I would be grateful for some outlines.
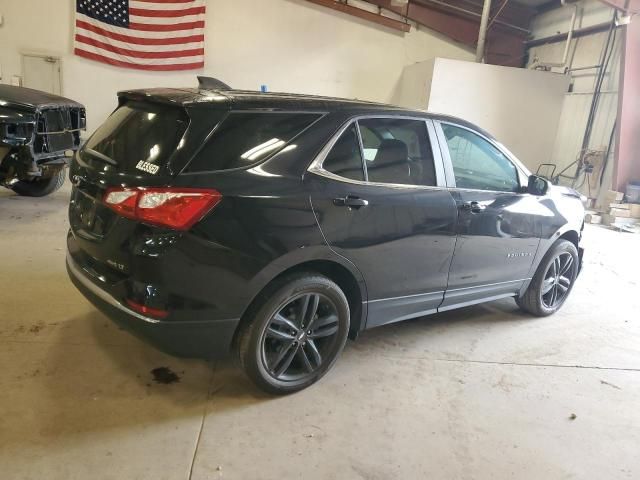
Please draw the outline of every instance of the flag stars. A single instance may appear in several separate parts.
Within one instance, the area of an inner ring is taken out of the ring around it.
[[[76,0],[76,9],[78,13],[86,15],[94,19],[114,26],[125,27],[129,27],[129,0]]]

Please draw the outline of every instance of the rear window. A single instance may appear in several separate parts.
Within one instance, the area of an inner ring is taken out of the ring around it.
[[[139,102],[127,102],[116,110],[95,132],[86,143],[81,152],[84,161],[93,162],[109,163],[119,171],[140,174],[158,174],[166,165],[169,159],[178,146],[189,124],[189,119],[184,109],[156,104]]]
[[[291,140],[319,118],[321,114],[312,113],[232,112],[215,131],[207,143],[188,167],[189,172],[224,170],[248,166],[263,160],[279,151]]]

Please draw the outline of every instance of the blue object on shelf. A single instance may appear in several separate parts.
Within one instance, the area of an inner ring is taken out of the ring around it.
[[[262,86],[261,84],[261,92],[263,93],[267,93],[268,91],[268,86],[263,84]]]
[[[640,203],[640,182],[636,181],[631,181],[633,182],[628,183],[626,187],[626,192],[627,202],[632,203]]]

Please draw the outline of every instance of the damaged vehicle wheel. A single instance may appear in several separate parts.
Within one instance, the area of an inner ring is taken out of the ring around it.
[[[18,194],[23,196],[40,197],[48,195],[58,190],[64,183],[66,170],[63,168],[54,171],[47,176],[37,177],[29,181],[17,181],[11,185],[11,189]]]

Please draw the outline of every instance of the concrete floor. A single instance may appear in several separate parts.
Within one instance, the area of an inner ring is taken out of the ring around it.
[[[68,185],[52,197],[41,199],[18,198],[5,189],[0,194],[0,473],[2,479],[295,479],[481,479],[640,478],[640,236],[588,226],[586,233],[586,268],[565,308],[553,318],[537,319],[522,315],[509,300],[384,327],[364,333],[356,343],[350,342],[335,369],[313,388],[285,398],[272,398],[261,394],[230,364],[176,359],[159,352],[114,326],[88,303],[67,280],[64,264]],[[181,376],[179,384],[154,384],[149,370],[166,365]]]

